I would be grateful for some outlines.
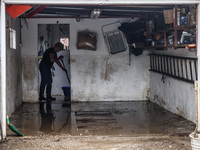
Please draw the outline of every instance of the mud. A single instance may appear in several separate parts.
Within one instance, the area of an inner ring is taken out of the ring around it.
[[[190,143],[189,134],[193,132],[195,128],[195,124],[162,108],[155,104],[147,101],[125,102],[105,102],[71,103],[69,101],[65,101],[63,97],[57,97],[57,101],[51,102],[43,102],[39,103],[25,104],[10,117],[10,121],[25,137],[17,137],[13,132],[8,129],[7,132],[7,143],[0,143],[0,149],[75,149],[79,150],[84,149],[132,149],[144,150],[151,149],[191,149]]]
[[[65,136],[57,135],[42,135],[38,136],[33,136],[29,137],[29,136],[21,138],[14,138],[9,137],[7,142],[5,143],[1,143],[0,145],[0,149],[3,150],[14,150],[18,149],[23,150],[36,150],[34,149],[43,150],[51,149],[58,150],[170,150],[189,150],[191,149],[189,139],[185,137],[178,138],[172,137],[159,136],[153,137],[119,137],[97,136],[75,136],[63,135]]]

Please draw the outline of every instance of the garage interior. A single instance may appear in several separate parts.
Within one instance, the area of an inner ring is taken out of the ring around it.
[[[52,134],[87,135],[113,135],[121,136],[154,135],[166,135],[173,136],[182,135],[187,136],[195,130],[196,117],[195,104],[195,90],[194,83],[198,78],[197,70],[196,29],[197,7],[195,4],[169,5],[155,5],[150,5],[28,5],[32,7],[14,19],[8,12],[6,18],[7,90],[7,113],[10,118],[11,123],[21,132],[26,136],[36,134],[40,135],[46,133]],[[52,94],[58,99],[52,102],[40,101],[38,99],[40,76],[38,65],[41,59],[41,49],[43,50],[54,45],[55,42],[64,40],[63,39],[67,40],[65,49],[57,54],[65,56],[63,60],[68,72],[70,79],[70,83],[67,79],[66,74],[55,65]],[[96,42],[88,45],[87,41],[81,41],[88,36]],[[70,91],[68,95],[64,95],[63,87],[70,87]],[[11,42],[13,41],[12,33],[16,31],[16,44]],[[7,129],[7,136],[13,136],[13,132]]]

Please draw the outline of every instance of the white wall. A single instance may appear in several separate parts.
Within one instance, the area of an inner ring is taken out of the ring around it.
[[[147,56],[147,52],[145,52],[140,56],[136,57],[133,55],[131,56],[132,60],[130,66],[128,65],[129,61],[128,51],[123,52],[115,55],[108,55],[107,49],[105,44],[101,30],[102,25],[115,22],[120,19],[99,19],[95,20],[87,19],[83,19],[82,18],[80,22],[76,22],[75,19],[28,19],[28,24],[29,28],[26,28],[24,23],[22,32],[23,34],[22,38],[24,45],[22,51],[23,64],[22,66],[23,72],[23,76],[29,76],[29,79],[23,79],[23,88],[24,94],[23,101],[38,101],[38,77],[37,56],[38,40],[37,38],[38,24],[56,24],[57,22],[61,24],[70,24],[70,47],[71,75],[71,79],[72,101],[98,101],[103,100],[108,101],[125,100],[143,100],[148,98],[149,88],[149,56]],[[76,45],[77,32],[87,29],[95,32],[98,34],[97,51],[83,50],[77,50]],[[61,88],[64,85],[59,85],[52,87],[62,91]],[[26,68],[27,63],[30,67]],[[57,94],[56,92],[51,94]],[[66,78],[62,80],[66,80]]]
[[[194,84],[183,81],[177,80],[177,79],[166,76],[164,84],[161,80],[162,76],[162,74],[151,72],[150,75],[150,100],[158,104],[168,110],[174,113],[184,117],[191,121],[195,122],[195,93]],[[154,53],[178,56],[191,57],[195,57],[196,53],[194,51],[192,52],[186,49],[179,49],[173,50],[175,49],[169,49],[166,51],[154,51]]]

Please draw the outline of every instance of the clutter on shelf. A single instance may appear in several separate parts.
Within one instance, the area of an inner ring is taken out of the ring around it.
[[[169,48],[167,47],[176,48],[186,48],[188,44],[193,44],[192,48],[195,48],[194,44],[196,44],[196,27],[195,29],[196,23],[196,5],[184,5],[186,6],[180,5],[175,5],[173,9],[169,9],[163,10],[163,19],[162,18],[162,14],[156,15],[155,15],[153,19],[149,21],[148,18],[145,20],[148,20],[147,25],[147,27],[146,46],[155,48],[160,47]],[[160,20],[159,22],[156,20]],[[164,19],[164,21],[160,21],[163,20]]]

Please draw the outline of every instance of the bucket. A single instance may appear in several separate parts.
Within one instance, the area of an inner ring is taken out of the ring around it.
[[[64,93],[65,99],[66,100],[68,100],[69,102],[71,94],[70,86],[63,86],[62,88]]]
[[[191,133],[189,136],[191,140],[191,144],[192,150],[200,150],[200,137],[196,137],[195,139],[194,134],[195,133]]]

